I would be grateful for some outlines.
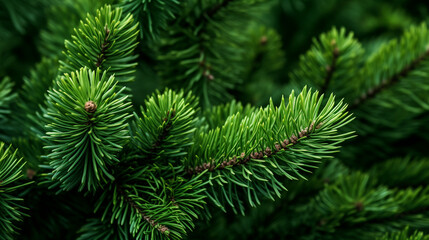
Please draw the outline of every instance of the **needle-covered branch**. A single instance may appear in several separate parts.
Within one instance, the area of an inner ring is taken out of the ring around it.
[[[299,66],[296,70],[291,73],[290,77],[293,82],[300,85],[307,84],[318,89],[323,93],[327,92],[335,92],[336,95],[342,97],[348,97],[348,94],[351,89],[350,87],[358,71],[357,67],[362,61],[364,52],[359,42],[354,38],[353,33],[347,33],[344,28],[339,29],[333,28],[331,31],[321,34],[318,39],[313,38],[313,44],[308,52],[300,57]]]
[[[18,181],[22,176],[22,169],[24,165],[23,161],[17,157],[17,150],[13,151],[11,146],[6,147],[4,143],[0,141],[0,239],[11,240],[15,239],[13,235],[17,229],[16,224],[17,221],[21,221],[23,216],[21,203],[22,199],[17,196],[16,190],[19,189],[28,184],[19,183]]]
[[[165,168],[159,169],[153,166],[149,165],[144,167],[131,167],[122,169],[115,173],[116,180],[107,186],[105,190],[100,196],[94,211],[102,213],[102,221],[116,222],[119,226],[123,227],[136,239],[182,239],[188,231],[194,228],[193,220],[198,217],[198,213],[203,209],[205,195],[204,194],[205,189],[202,185],[202,181],[196,178],[191,180],[180,177],[164,178],[168,172],[177,171],[178,169],[167,171]]]
[[[88,14],[86,20],[80,23],[79,28],[75,29],[71,41],[66,40],[65,45],[67,50],[63,53],[67,56],[65,61],[60,61],[61,65],[60,70],[63,73],[71,72],[79,69],[85,66],[93,70],[99,69],[108,71],[109,74],[115,74],[117,81],[121,82],[128,82],[133,80],[134,67],[138,64],[134,62],[138,56],[133,53],[137,45],[138,23],[135,23],[131,14],[122,17],[122,9],[118,8],[112,9],[110,5],[106,5],[98,10],[94,16]]]
[[[213,0],[202,2],[198,0],[193,0],[184,2],[181,17],[177,19],[168,34],[162,39],[158,58],[159,62],[158,69],[164,83],[173,88],[185,88],[197,94],[203,106],[208,107],[232,98],[228,91],[243,82],[243,74],[247,70],[242,58],[247,50],[243,46],[243,42],[247,42],[246,28],[243,28],[252,17],[253,9],[264,1],[258,0],[253,1],[237,0]]]
[[[131,117],[129,113],[131,106],[127,95],[120,95],[125,88],[119,88],[114,76],[108,77],[106,73],[100,70],[92,71],[84,67],[78,71],[66,74],[56,82],[57,87],[50,91],[48,97],[47,112],[44,116],[48,121],[46,137],[47,142],[45,148],[51,151],[47,158],[51,160],[50,164],[53,168],[52,179],[62,181],[62,188],[68,190],[77,187],[81,190],[95,190],[101,183],[113,178],[108,167],[119,160],[116,155],[129,138],[127,119]]]
[[[196,114],[198,110],[198,100],[193,96],[191,92],[185,95],[183,91],[177,93],[167,89],[162,93],[158,92],[154,93],[152,97],[145,101],[145,108],[141,108],[142,118],[135,114],[136,120],[135,128],[136,130],[136,144],[141,151],[144,157],[153,160],[167,160],[170,162],[187,154],[186,150],[192,143],[192,136],[195,130],[196,124]]]
[[[208,196],[213,203],[224,210],[228,205],[235,211],[244,211],[244,202],[248,202],[252,207],[260,203],[261,197],[273,199],[286,189],[284,185],[284,179],[296,180],[300,178],[305,178],[302,174],[317,165],[321,159],[326,158],[339,149],[338,144],[352,137],[351,133],[339,133],[337,130],[352,120],[351,116],[347,114],[345,105],[341,101],[336,104],[332,94],[324,105],[322,103],[323,99],[317,91],[313,93],[305,88],[297,97],[293,92],[289,97],[288,105],[283,98],[279,107],[275,107],[272,103],[264,109],[259,109],[247,117],[241,118],[239,113],[228,118],[223,126],[206,132],[201,132],[196,135],[194,144],[190,150],[185,162],[190,175],[206,174],[204,179],[209,183]]]

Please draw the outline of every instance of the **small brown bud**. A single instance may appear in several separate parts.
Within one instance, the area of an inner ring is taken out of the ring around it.
[[[363,203],[359,201],[360,202],[356,202],[355,204],[355,207],[358,212],[362,211],[364,208],[364,207]]]
[[[89,113],[93,113],[97,110],[97,106],[95,102],[91,101],[87,101],[89,102],[86,102],[84,108],[85,108],[85,112],[86,111]]]
[[[330,72],[332,69],[333,68],[329,65],[328,64],[325,68],[327,72]]]
[[[290,139],[293,144],[296,144],[297,143],[298,137],[297,137],[294,135],[292,135]]]
[[[333,54],[334,52],[334,56],[338,56],[339,55],[339,51],[338,47],[335,47],[334,50]]]
[[[169,231],[169,228],[163,225],[159,228],[159,230],[161,233],[165,233],[165,232]]]
[[[208,73],[207,78],[212,81],[213,80],[216,78],[211,74],[209,74]]]
[[[267,36],[262,36],[260,40],[260,44],[263,45],[265,45],[267,42],[268,41]]]
[[[243,151],[240,155],[241,158],[245,158],[245,153]]]
[[[281,146],[279,144],[275,144],[275,147],[276,151],[280,151],[281,150]]]
[[[272,153],[271,149],[268,147],[265,149],[265,155],[270,156]]]
[[[330,43],[331,45],[332,46],[336,45],[336,40],[334,39],[332,39]]]
[[[36,171],[32,169],[28,168],[30,169],[27,169],[26,174],[27,178],[31,180],[33,179],[36,174]]]
[[[285,139],[282,143],[283,148],[286,148],[287,146],[288,144],[289,146],[290,142],[288,139]]]

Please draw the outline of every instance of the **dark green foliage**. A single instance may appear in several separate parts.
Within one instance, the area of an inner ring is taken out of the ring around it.
[[[425,239],[429,226],[428,148],[429,88],[427,8],[423,1],[317,0],[58,0],[16,1],[0,0],[0,140],[19,148],[19,152],[0,145],[0,239],[92,239],[272,239],[325,240]]]
[[[138,24],[134,22],[132,15],[122,16],[122,9],[118,8],[112,9],[108,4],[106,6],[98,10],[95,16],[88,15],[85,22],[81,21],[79,28],[74,30],[71,41],[66,40],[65,44],[67,61],[60,61],[61,64],[60,71],[64,73],[73,71],[85,66],[93,70],[99,68],[115,74],[116,77],[119,82],[128,82],[133,80],[132,74],[137,64],[134,62],[137,56],[132,53],[137,45]]]
[[[201,2],[197,0],[191,0],[183,4],[182,17],[178,18],[166,37],[161,40],[158,70],[165,84],[175,88],[193,89],[199,96],[203,106],[208,107],[223,102],[231,97],[230,91],[239,84],[243,82],[244,73],[246,69],[240,63],[245,50],[237,47],[246,41],[243,25],[262,0],[243,1],[213,0]]]
[[[79,21],[85,18],[86,14],[90,13],[90,14],[94,13],[97,8],[101,7],[104,1],[96,0],[51,0],[51,4],[46,11],[47,20],[46,25],[40,32],[40,39],[38,43],[38,48],[43,55],[47,57],[59,57],[64,47],[64,41],[73,33],[73,29],[79,25]]]
[[[175,18],[175,14],[179,11],[180,0],[120,0],[120,6],[124,9],[124,13],[129,13],[133,14],[134,18],[138,20],[140,24],[140,34],[141,38],[149,43],[153,41],[158,41],[162,30],[165,30],[169,21],[170,20]]]
[[[364,52],[360,44],[353,37],[352,33],[347,34],[344,28],[338,30],[334,28],[329,32],[321,34],[319,39],[313,39],[313,44],[311,48],[306,54],[301,56],[299,68],[291,74],[291,80],[298,84],[309,84],[321,90],[322,93],[334,91],[341,96],[347,97],[351,90],[349,86],[355,84],[357,71],[356,65],[361,63]]]
[[[185,232],[194,228],[193,220],[204,203],[204,188],[202,188],[202,182],[197,178],[190,181],[181,177],[171,176],[167,174],[178,169],[169,169],[153,167],[144,167],[126,168],[116,173],[117,178],[101,195],[95,209],[102,212],[102,221],[116,222],[121,226],[128,225],[133,227],[128,228],[133,239],[180,239],[187,233]]]
[[[92,71],[82,67],[80,70],[64,76],[56,82],[57,87],[49,91],[47,112],[44,116],[48,121],[46,139],[48,143],[45,148],[52,152],[47,156],[51,159],[50,165],[54,168],[52,179],[61,181],[63,189],[68,190],[77,187],[81,190],[95,190],[100,184],[108,179],[114,179],[108,167],[119,160],[116,155],[120,150],[129,137],[127,119],[132,116],[128,113],[132,104],[120,93],[125,89],[117,87],[117,82],[113,76],[108,77],[106,73],[100,70]]]
[[[4,77],[0,82],[0,140],[5,140],[9,139],[8,135],[5,134],[12,129],[11,123],[10,118],[11,120],[11,105],[12,101],[16,99],[17,95],[17,94],[12,92],[13,85],[14,85],[8,77]]]
[[[82,226],[83,227],[79,230],[80,236],[76,239],[81,240],[93,240],[108,239],[127,240],[132,239],[127,231],[123,228],[119,227],[115,224],[111,224],[107,221],[102,221],[96,218],[88,219],[86,224]]]
[[[16,195],[17,190],[27,185],[19,183],[19,179],[22,175],[21,170],[23,166],[23,160],[17,158],[17,150],[13,151],[11,146],[7,147],[2,141],[0,144],[0,207],[0,239],[10,240],[14,239],[13,235],[16,230],[16,221],[21,221],[23,213],[22,212],[23,208],[21,205],[22,201],[23,200]]]

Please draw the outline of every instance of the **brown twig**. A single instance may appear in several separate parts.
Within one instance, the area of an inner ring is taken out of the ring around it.
[[[105,54],[107,50],[108,46],[110,43],[110,41],[108,39],[110,35],[110,31],[106,25],[104,28],[106,35],[103,42],[101,46],[101,50],[100,54],[97,58],[97,60],[95,64],[98,67],[100,67],[102,63],[106,58]]]

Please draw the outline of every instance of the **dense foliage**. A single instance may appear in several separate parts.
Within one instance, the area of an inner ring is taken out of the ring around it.
[[[429,29],[426,23],[429,13],[424,1],[315,0],[130,0],[0,0],[0,239],[72,239],[87,240],[110,239],[329,239],[420,240],[429,239],[429,151],[427,147],[429,112]]]

